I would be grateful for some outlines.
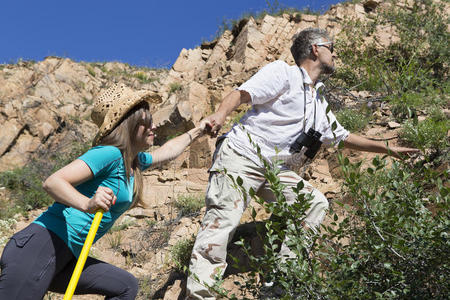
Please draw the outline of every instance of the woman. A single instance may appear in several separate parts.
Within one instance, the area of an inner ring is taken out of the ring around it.
[[[44,188],[56,202],[27,227],[13,236],[4,249],[1,260],[0,299],[42,299],[48,290],[64,294],[96,211],[102,209],[104,214],[94,242],[106,233],[113,225],[116,219],[129,208],[139,203],[142,199],[142,171],[146,169],[153,163],[158,163],[175,158],[189,145],[191,141],[202,134],[205,127],[204,123],[182,135],[171,140],[152,153],[141,152],[153,144],[154,136],[149,104],[152,94],[145,91],[133,91],[122,84],[117,84],[107,90],[96,100],[91,117],[99,128],[91,149],[74,161],[51,175],[44,183]],[[138,289],[138,280],[126,271],[89,256],[77,285],[76,294],[96,294],[105,295],[107,299],[135,299]]]

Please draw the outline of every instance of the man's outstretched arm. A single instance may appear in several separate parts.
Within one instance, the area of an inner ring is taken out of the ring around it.
[[[245,91],[241,90],[234,90],[225,97],[220,105],[218,110],[213,114],[205,118],[204,120],[209,128],[212,136],[216,136],[219,131],[223,125],[225,120],[228,115],[243,103],[247,103],[251,101],[251,98],[249,93]]]
[[[415,153],[419,152],[419,149],[394,146],[396,147],[388,147],[386,143],[384,142],[371,140],[354,134],[350,134],[344,141],[344,145],[346,148],[364,151],[380,153],[385,153],[393,156],[397,158],[401,158],[406,155]]]

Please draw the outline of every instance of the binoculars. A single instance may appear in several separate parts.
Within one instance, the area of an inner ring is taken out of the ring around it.
[[[300,152],[303,147],[305,147],[308,149],[304,152],[305,156],[311,159],[315,156],[319,149],[322,144],[323,143],[319,140],[322,134],[316,131],[312,128],[310,128],[307,133],[303,132],[294,142],[291,146],[290,148],[290,152],[293,153]]]

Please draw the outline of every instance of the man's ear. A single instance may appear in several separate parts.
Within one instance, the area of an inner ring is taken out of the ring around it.
[[[318,57],[319,53],[318,52],[318,46],[314,44],[312,44],[311,47],[311,51],[310,55],[312,60],[315,61]]]

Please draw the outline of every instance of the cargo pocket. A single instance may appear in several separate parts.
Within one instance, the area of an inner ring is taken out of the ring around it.
[[[14,235],[11,239],[15,241],[16,246],[20,248],[23,248],[29,240],[33,237],[35,233],[23,233],[19,232],[18,234]]]

